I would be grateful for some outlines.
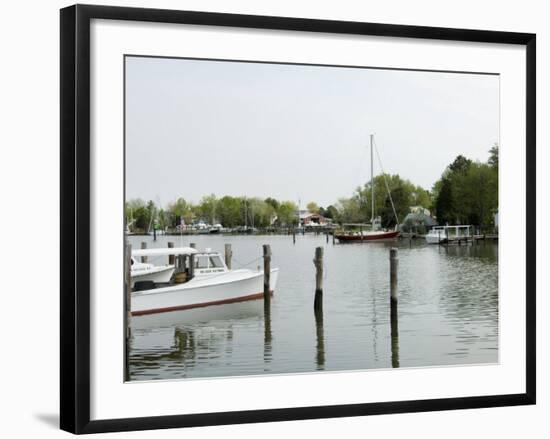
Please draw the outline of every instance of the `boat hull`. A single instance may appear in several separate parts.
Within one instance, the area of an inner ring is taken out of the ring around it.
[[[173,265],[170,265],[162,267],[156,267],[151,270],[147,270],[132,272],[131,277],[131,285],[133,289],[135,285],[135,282],[142,281],[152,281],[156,283],[165,283],[169,282],[172,276],[175,269]]]
[[[221,305],[259,299],[263,298],[263,272],[248,270],[234,270],[229,274],[221,276],[213,276],[195,279],[183,284],[132,293],[131,304],[131,316],[138,316],[184,310],[204,307]],[[278,269],[272,269],[270,279],[270,290],[273,294],[277,281]]]
[[[425,239],[428,244],[438,244],[446,242],[446,238],[444,236],[430,235],[426,235]]]
[[[385,232],[372,234],[354,235],[340,234],[336,234],[335,237],[341,242],[368,242],[385,240],[394,239],[398,237],[400,233],[399,231],[393,231],[389,232]]]

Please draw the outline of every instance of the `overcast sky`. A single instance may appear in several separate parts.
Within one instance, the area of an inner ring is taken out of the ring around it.
[[[301,201],[302,208],[310,200],[326,206],[351,195],[354,189],[370,178],[369,134],[374,133],[385,171],[405,178],[429,190],[448,164],[459,154],[475,160],[486,161],[490,147],[499,140],[499,77],[492,75],[397,71],[356,68],[278,65],[268,64],[128,57],[126,61],[126,197],[152,200],[165,206],[180,196],[197,203],[206,194],[272,197],[283,200]],[[375,162],[375,173],[381,171]]]

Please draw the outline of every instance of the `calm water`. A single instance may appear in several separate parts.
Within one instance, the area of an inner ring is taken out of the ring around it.
[[[167,240],[186,245],[194,241],[199,249],[208,248],[222,252],[225,243],[232,243],[234,269],[247,264],[250,269],[261,265],[262,244],[270,244],[272,249],[272,266],[281,268],[270,315],[264,316],[263,301],[252,302],[165,314],[158,320],[146,321],[148,327],[133,330],[130,351],[130,376],[133,380],[169,379],[282,373],[485,363],[498,362],[498,245],[490,243],[457,247],[426,246],[421,239],[410,247],[408,241],[361,244],[327,244],[324,236],[297,236],[296,245],[288,236],[240,236],[205,235],[186,238],[160,236],[155,243],[150,237],[131,237],[132,248],[139,248],[140,242],[147,241],[150,248],[166,246]],[[391,326],[389,292],[389,246],[399,246],[399,292],[398,323]],[[322,316],[315,314],[313,308],[315,281],[313,258],[316,246],[325,246],[324,300]],[[150,262],[165,263],[164,259]]]

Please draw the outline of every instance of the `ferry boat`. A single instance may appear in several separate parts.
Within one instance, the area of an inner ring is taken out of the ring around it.
[[[131,294],[131,316],[139,316],[176,311],[241,302],[263,298],[264,280],[264,271],[248,269],[228,269],[220,253],[207,250],[199,253],[195,248],[185,247],[177,249],[173,248],[136,250],[135,255],[161,254],[168,255],[176,254],[184,256],[188,276],[189,280],[178,284],[160,285],[154,284],[146,289],[136,288],[142,285],[134,285],[134,289]],[[273,294],[277,282],[278,268],[272,268],[270,275],[270,293]]]

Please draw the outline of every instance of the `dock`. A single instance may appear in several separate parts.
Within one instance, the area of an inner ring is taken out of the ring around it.
[[[480,235],[467,236],[447,238],[443,238],[440,242],[441,245],[460,245],[475,244],[480,241],[484,242],[487,241],[498,242],[498,234],[478,234]]]

